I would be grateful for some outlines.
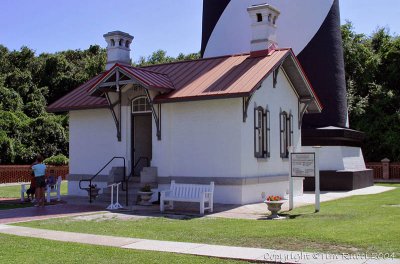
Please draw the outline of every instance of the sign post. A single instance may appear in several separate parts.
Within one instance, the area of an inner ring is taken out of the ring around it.
[[[315,161],[316,159],[315,166],[315,212],[319,212],[320,210],[320,184],[319,165],[319,152],[320,146],[316,146],[312,147],[315,149]]]
[[[320,191],[319,174],[318,155],[318,151],[320,147],[314,147],[316,152],[308,152],[290,153],[290,168],[289,191],[290,191],[289,198],[289,210],[292,210],[294,207],[294,202],[293,195],[294,191],[293,184],[293,177],[311,177],[315,178],[315,211],[319,213],[320,207]]]

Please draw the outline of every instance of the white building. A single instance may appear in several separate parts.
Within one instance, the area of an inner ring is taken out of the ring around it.
[[[290,145],[295,150],[301,151],[301,122],[304,114],[321,112],[322,107],[315,94],[292,50],[276,48],[275,30],[279,11],[268,5],[264,4],[247,8],[251,18],[252,37],[250,53],[217,57],[137,68],[130,66],[129,50],[133,37],[120,31],[110,32],[104,35],[108,44],[107,49],[108,59],[106,71],[90,80],[48,107],[49,111],[68,111],[70,123],[70,165],[69,188],[70,194],[86,195],[78,186],[79,180],[93,175],[114,156],[124,157],[126,161],[125,174],[139,176],[141,171],[150,171],[154,174],[142,173],[140,182],[154,182],[161,189],[166,188],[172,179],[182,183],[207,183],[214,181],[216,185],[214,201],[218,203],[243,204],[261,201],[261,192],[272,195],[285,195],[288,190],[289,161],[288,154]],[[105,186],[111,179],[106,170],[94,179],[97,186]],[[298,194],[302,192],[302,178],[296,180],[295,187]],[[121,166],[120,160],[115,160],[110,166]]]

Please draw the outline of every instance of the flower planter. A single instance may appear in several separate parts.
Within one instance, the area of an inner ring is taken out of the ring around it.
[[[266,203],[268,207],[268,210],[272,213],[267,217],[270,219],[275,219],[280,218],[278,214],[278,213],[281,209],[281,207],[285,201],[284,200],[276,201],[267,201],[267,200],[263,202]]]
[[[140,191],[139,190],[138,195],[140,195],[141,200],[140,205],[144,205],[147,206],[151,205],[151,202],[150,202],[153,192],[148,192]]]
[[[83,188],[87,191],[89,198],[90,198],[94,200],[96,199],[99,194],[100,188],[96,188],[98,187],[94,188]]]

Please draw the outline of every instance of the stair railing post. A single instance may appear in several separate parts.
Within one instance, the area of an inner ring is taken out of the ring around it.
[[[129,194],[128,196],[129,188],[129,182],[130,181],[126,180],[126,195],[125,199],[126,203],[126,206],[128,206],[128,200]]]
[[[114,205],[114,209],[116,209],[123,208],[123,207],[119,202],[119,185],[122,183],[120,182],[115,184],[116,188],[116,203]]]
[[[111,188],[111,203],[106,209],[112,210],[114,209],[114,205],[113,198],[114,197],[113,192],[114,188],[114,184],[110,184],[112,185],[107,186]]]
[[[89,184],[89,195],[90,199],[89,197],[89,202],[92,203],[92,190],[91,185],[92,187],[92,182],[90,179]]]

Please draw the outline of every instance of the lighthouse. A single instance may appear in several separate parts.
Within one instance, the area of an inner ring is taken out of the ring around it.
[[[304,151],[311,150],[314,145],[322,146],[320,162],[321,176],[321,189],[330,190],[348,190],[371,186],[373,182],[372,170],[366,169],[361,147],[363,136],[362,132],[349,129],[343,52],[340,25],[340,19],[339,0],[308,0],[302,1],[280,0],[203,0],[203,25],[201,52],[204,57],[209,57],[250,52],[256,43],[251,42],[253,31],[247,26],[252,19],[245,10],[250,6],[256,6],[264,4],[274,6],[279,12],[279,26],[274,33],[273,40],[278,47],[291,47],[308,77],[324,108],[321,114],[309,114],[304,117],[302,125],[302,145]],[[306,190],[313,190],[313,182],[306,179],[304,185]],[[265,48],[272,44],[268,43]]]

